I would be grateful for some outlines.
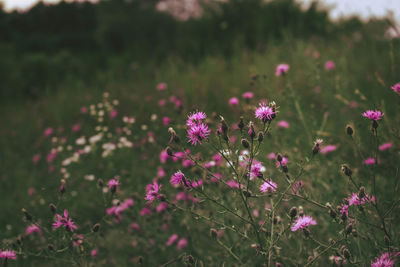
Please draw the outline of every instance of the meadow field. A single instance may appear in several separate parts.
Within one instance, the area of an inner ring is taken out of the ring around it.
[[[388,39],[371,30],[366,34],[358,32],[330,38],[312,37],[306,39],[286,36],[281,41],[268,41],[262,49],[235,48],[229,56],[216,54],[205,55],[193,61],[172,54],[163,60],[131,61],[118,57],[105,69],[99,69],[89,81],[75,76],[64,79],[58,84],[41,88],[39,94],[3,98],[0,110],[2,115],[0,132],[1,194],[0,233],[2,266],[395,266],[399,256],[400,206],[399,172],[400,118],[400,39]]]

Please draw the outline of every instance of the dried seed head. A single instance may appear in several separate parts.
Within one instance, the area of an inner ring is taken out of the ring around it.
[[[292,207],[289,212],[289,215],[292,219],[296,217],[297,213],[297,208],[296,207]]]
[[[210,229],[210,234],[213,239],[216,239],[218,236],[217,230],[213,228]]]
[[[352,175],[352,171],[350,167],[346,164],[344,164],[341,166],[341,170],[346,176],[350,176]]]
[[[365,187],[363,186],[361,186],[358,193],[358,198],[361,199],[365,197],[366,195],[365,191]]]
[[[261,142],[263,141],[264,137],[263,131],[262,133],[261,130],[258,134],[258,142],[262,143]]]
[[[49,203],[49,208],[52,213],[54,214],[56,211],[56,207],[52,202],[50,205]]]
[[[239,129],[242,131],[245,125],[243,119],[243,115],[242,117],[241,115],[240,120],[238,124]]]
[[[248,139],[243,138],[241,141],[243,147],[245,148],[249,148],[250,145],[248,141],[246,140]]]
[[[92,227],[92,231],[94,232],[98,232],[100,228],[100,224],[98,223],[97,223]]]
[[[26,220],[29,221],[31,221],[33,218],[31,214],[29,214],[25,208],[22,208],[21,210],[24,215]]]
[[[347,134],[351,136],[353,136],[355,134],[355,130],[353,126],[349,124],[348,125],[347,124],[345,128],[346,134]]]

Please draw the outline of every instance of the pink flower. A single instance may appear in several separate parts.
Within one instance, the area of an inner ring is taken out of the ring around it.
[[[158,91],[162,91],[167,89],[167,84],[163,82],[162,82],[158,84],[157,85],[157,89]]]
[[[399,94],[400,94],[400,83],[398,83],[394,85],[390,88],[393,90],[393,91]]]
[[[149,215],[153,213],[152,212],[150,208],[146,206],[144,206],[140,212],[140,215],[143,216]]]
[[[130,207],[134,205],[134,201],[132,198],[128,198],[123,202],[116,206],[113,206],[107,209],[106,212],[108,215],[113,216],[116,218],[116,221],[119,221],[122,217],[121,213]]]
[[[189,113],[186,123],[186,125],[190,127],[194,125],[198,125],[198,124],[202,123],[202,120],[206,119],[207,115],[203,112],[196,111],[198,112]]]
[[[381,256],[382,257],[376,258],[375,262],[373,262],[371,263],[371,267],[393,267],[395,262],[395,260],[393,259],[391,259],[391,255],[390,254],[386,252],[381,255]]]
[[[33,224],[29,226],[26,229],[26,234],[29,235],[33,233],[38,233],[36,234],[40,235],[42,234],[41,230],[37,225]]]
[[[277,184],[271,180],[269,180],[265,182],[260,185],[260,189],[259,187],[261,193],[264,193],[269,192],[267,193],[275,192],[277,187]]]
[[[374,110],[368,110],[361,114],[363,115],[363,116],[372,120],[378,121],[379,120],[384,116],[384,112],[383,114],[382,112],[378,110],[372,111]]]
[[[385,143],[379,146],[379,150],[382,151],[386,150],[392,147],[392,143],[388,142],[389,143]]]
[[[326,146],[325,146],[320,149],[320,153],[325,154],[329,153],[336,150],[336,146],[334,145],[328,145]]]
[[[111,112],[110,110],[110,118],[112,118],[112,119],[116,117],[118,113],[116,110],[112,110]]]
[[[304,216],[302,217],[298,217],[294,224],[292,225],[291,230],[292,231],[294,232],[300,229],[303,229],[311,225],[316,225],[317,223],[312,217],[308,216]]]
[[[154,200],[162,198],[161,197],[160,192],[162,185],[158,184],[157,181],[155,181],[151,184],[148,184],[146,188],[146,195],[145,200],[146,200],[150,203],[152,203]]]
[[[278,127],[285,128],[289,128],[290,126],[289,122],[285,121],[279,121],[277,125]]]
[[[107,184],[107,185],[113,193],[114,192],[115,192],[117,188],[119,185],[119,180],[115,178],[110,179]]]
[[[98,252],[98,249],[97,248],[90,251],[92,252],[90,254],[92,258],[93,256],[93,258],[97,256]]]
[[[11,250],[2,250],[4,251],[0,251],[0,258],[2,258],[6,260],[9,259],[15,260],[17,259],[16,252]]]
[[[168,205],[166,202],[162,202],[156,207],[156,211],[159,213],[167,209]]]
[[[235,188],[239,189],[239,185],[238,182],[237,182],[233,180],[230,180],[226,182],[226,185],[231,188]]]
[[[188,242],[187,243],[187,239],[186,238],[182,238],[178,241],[177,246],[177,248],[180,250],[186,247]]]
[[[88,108],[86,107],[81,107],[80,111],[81,111],[82,114],[86,114],[88,112]]]
[[[281,166],[286,166],[288,162],[288,158],[284,156],[282,156],[282,158],[281,162],[277,161],[276,162],[276,168],[279,168]]]
[[[37,164],[40,159],[40,155],[39,154],[35,154],[32,159],[33,163],[36,164]]]
[[[352,193],[352,195],[348,198],[349,206],[358,205],[364,205],[365,203],[369,203],[370,201],[374,202],[375,201],[375,197],[374,196],[370,197],[370,196],[366,194],[366,196],[365,196],[360,200],[357,193]]]
[[[51,136],[53,132],[53,128],[49,128],[51,127],[47,128],[46,128],[44,132],[45,137],[47,137]]]
[[[207,125],[203,123],[200,124],[194,125],[193,124],[190,128],[187,133],[188,141],[188,143],[190,143],[193,145],[202,144],[202,140],[203,141],[207,139],[210,132]]]
[[[157,173],[157,177],[161,178],[165,176],[166,174],[164,169],[160,167],[159,166]]]
[[[165,116],[164,118],[163,116],[163,124],[164,126],[168,126],[171,120],[170,118]]]
[[[290,68],[288,64],[279,64],[276,68],[275,75],[277,76],[281,76],[283,74],[287,73],[289,69]]]
[[[374,165],[375,163],[375,159],[371,157],[369,158],[367,158],[364,162],[364,164],[369,165]]]
[[[172,234],[166,243],[167,246],[170,246],[179,238],[177,234],[173,234],[173,236]]]
[[[271,106],[264,104],[259,104],[259,106],[256,110],[255,113],[255,117],[259,119],[263,122],[265,123],[268,121],[270,121],[275,118],[275,112]]]
[[[78,132],[81,128],[80,124],[75,124],[74,126],[73,124],[72,131],[74,132]]]
[[[181,171],[178,171],[172,175],[170,179],[170,183],[173,185],[177,185],[181,184],[186,186],[189,187],[191,186],[190,182],[186,179],[184,175]]]
[[[254,93],[252,92],[246,92],[242,94],[242,96],[243,98],[248,100],[253,98],[254,97]]]
[[[276,159],[276,157],[275,153],[269,153],[267,156],[268,159],[272,160]]]
[[[158,101],[158,105],[161,107],[166,105],[166,100],[165,99],[161,99]]]
[[[137,231],[141,230],[140,229],[139,223],[138,225],[136,222],[133,222],[130,226],[131,229]]]
[[[53,224],[53,228],[56,229],[60,227],[64,227],[67,231],[72,232],[73,232],[74,229],[78,229],[77,228],[75,224],[70,217],[69,219],[68,216],[68,211],[66,210],[64,210],[64,217],[58,214],[56,214],[56,219],[54,223]]]
[[[264,170],[265,172],[265,168],[262,164],[262,163],[255,160],[254,159],[250,170],[250,175],[249,179],[252,180],[253,180],[261,175]]]
[[[335,68],[335,63],[332,61],[326,61],[325,64],[325,69],[327,70],[331,70]]]
[[[229,99],[229,105],[232,106],[237,106],[239,103],[239,99],[237,97],[233,97]]]

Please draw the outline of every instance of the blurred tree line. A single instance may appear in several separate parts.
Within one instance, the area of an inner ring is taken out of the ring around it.
[[[0,4],[0,90],[2,97],[16,96],[39,95],[42,90],[51,90],[67,80],[77,80],[88,82],[98,78],[98,73],[111,68],[115,65],[129,67],[134,62],[151,62],[157,64],[170,57],[178,57],[183,60],[195,63],[207,55],[231,56],[238,50],[264,50],[269,43],[275,43],[288,38],[314,38],[335,39],[338,35],[349,34],[363,29],[363,23],[355,18],[336,23],[331,22],[328,17],[328,11],[320,8],[314,2],[308,9],[304,9],[294,0],[277,0],[273,1],[251,0],[233,0],[221,2],[209,1],[203,5],[203,16],[182,21],[165,12],[156,10],[157,0],[102,0],[95,4],[87,2],[61,2],[55,5],[46,5],[40,2],[26,12],[18,12],[6,13]]]

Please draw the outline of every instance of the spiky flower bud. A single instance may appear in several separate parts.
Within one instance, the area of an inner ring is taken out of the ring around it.
[[[168,146],[167,145],[166,152],[168,156],[173,156],[173,152],[171,148]]]
[[[100,228],[100,224],[98,223],[97,223],[92,227],[92,231],[94,232],[98,232]]]
[[[248,139],[243,138],[241,141],[243,147],[245,148],[249,148],[250,145],[248,141],[246,140]]]
[[[358,198],[361,199],[365,197],[366,195],[365,191],[365,187],[363,186],[361,186],[358,193]]]
[[[254,139],[256,135],[254,127],[254,124],[251,122],[250,121],[248,128],[249,126],[249,129],[248,134],[251,139]]]
[[[240,120],[238,124],[238,128],[239,126],[240,131],[242,131],[245,125],[243,119],[243,115],[242,117],[241,115]]]
[[[350,167],[346,164],[344,164],[341,166],[341,170],[346,176],[350,176],[352,175],[352,171]]]
[[[297,208],[296,207],[292,207],[289,212],[289,216],[291,217],[292,220],[295,216],[296,218],[297,212]]]
[[[355,132],[354,127],[352,125],[348,124],[348,126],[347,124],[345,128],[346,134],[347,134],[351,136],[353,136]]]
[[[262,133],[261,130],[258,134],[258,142],[262,143],[261,142],[263,141],[264,137],[263,131]]]

